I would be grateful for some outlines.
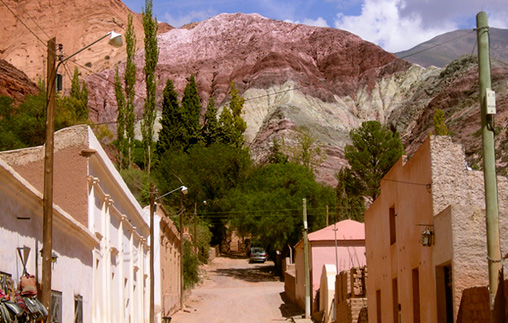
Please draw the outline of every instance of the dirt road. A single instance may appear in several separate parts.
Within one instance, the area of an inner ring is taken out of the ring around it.
[[[273,262],[268,261],[264,264],[249,264],[247,259],[242,257],[218,257],[206,266],[202,284],[194,289],[185,302],[184,311],[180,311],[172,315],[171,323],[187,323],[192,322],[207,323],[282,322],[290,321],[290,317],[300,313],[296,306],[288,302],[283,293],[284,285],[273,273],[274,269]]]

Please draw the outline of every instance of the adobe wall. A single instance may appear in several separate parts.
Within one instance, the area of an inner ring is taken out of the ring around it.
[[[368,275],[367,267],[361,268],[352,268],[351,270],[343,271],[337,275],[335,285],[335,314],[336,322],[352,323],[363,322],[367,322],[366,315],[360,317],[364,318],[359,320],[361,311],[366,312],[367,302],[366,284]]]
[[[489,322],[490,318],[489,297],[488,286],[484,286],[482,287],[475,287],[464,290],[456,322],[459,323],[478,323]],[[507,316],[508,318],[508,280],[505,280],[504,285],[506,305],[505,306]]]

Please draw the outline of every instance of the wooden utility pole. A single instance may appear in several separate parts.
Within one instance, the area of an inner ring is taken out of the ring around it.
[[[51,38],[47,44],[47,78],[46,82],[47,98],[46,136],[44,162],[44,181],[43,204],[43,238],[42,261],[42,286],[41,301],[48,311],[47,321],[51,323],[51,308],[52,252],[53,205],[53,167],[54,145],[54,121],[55,99],[56,58],[56,38]]]
[[[150,305],[149,322],[152,323],[154,322],[154,297],[155,293],[154,288],[154,246],[154,223],[155,201],[155,192],[154,185],[152,182],[150,185],[150,267],[149,265],[150,271]]]
[[[310,318],[310,312],[311,307],[310,296],[310,285],[309,262],[308,238],[307,210],[306,203],[306,198],[303,198],[303,214],[304,236],[304,261],[305,283],[305,318]]]
[[[480,12],[477,17],[478,58],[479,74],[482,137],[483,151],[486,216],[487,245],[488,253],[489,281],[490,305],[490,323],[505,322],[504,278],[500,247],[498,206],[497,185],[497,179],[495,162],[494,129],[495,101],[494,108],[488,109],[487,92],[491,90],[490,60],[489,47],[489,35],[488,18],[486,12]]]

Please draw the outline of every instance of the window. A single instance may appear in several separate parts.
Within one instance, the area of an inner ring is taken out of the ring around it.
[[[396,243],[396,216],[395,209],[394,207],[390,207],[389,211],[389,215],[390,235],[390,245],[392,245]]]
[[[74,302],[74,323],[83,323],[83,300],[81,295],[75,295]]]
[[[62,319],[62,293],[58,291],[52,291],[51,294],[51,322],[54,323],[59,323],[63,322]]]

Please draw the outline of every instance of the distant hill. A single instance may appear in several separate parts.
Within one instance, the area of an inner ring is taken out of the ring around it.
[[[418,64],[424,67],[434,66],[439,67],[443,67],[461,56],[466,55],[477,54],[477,36],[476,31],[469,29],[462,29],[456,31],[450,32],[437,36],[430,40],[414,47],[406,51],[396,53],[397,57],[401,58],[413,63]],[[508,29],[504,29],[490,28],[490,57],[508,63]]]

